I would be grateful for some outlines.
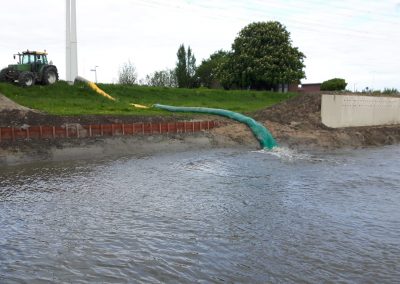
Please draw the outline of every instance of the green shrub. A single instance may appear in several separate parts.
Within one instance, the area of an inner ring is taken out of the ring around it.
[[[321,91],[341,91],[346,89],[347,84],[344,79],[338,78],[334,78],[323,82],[321,85]]]

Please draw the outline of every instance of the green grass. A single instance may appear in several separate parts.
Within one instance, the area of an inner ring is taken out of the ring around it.
[[[23,88],[13,85],[4,83],[0,83],[0,92],[9,98],[24,106],[46,112],[51,114],[62,115],[100,114],[115,115],[168,115],[167,112],[159,110],[143,110],[134,108],[128,104],[133,103],[143,104],[149,106],[156,103],[180,106],[195,106],[227,109],[233,111],[244,113],[250,113],[295,96],[292,92],[287,94],[259,91],[250,91],[242,90],[232,91],[204,89],[189,89],[163,88],[140,86],[128,86],[109,84],[99,84],[98,86],[106,92],[118,100],[115,102],[108,100],[97,94],[84,84],[75,86],[70,86],[64,82],[59,82],[50,86],[35,86],[28,88]]]

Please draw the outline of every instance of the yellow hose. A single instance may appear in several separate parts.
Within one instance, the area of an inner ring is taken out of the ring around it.
[[[117,100],[102,90],[94,83],[80,76],[77,76],[75,79],[75,81],[80,81],[85,83],[93,90],[97,93],[108,99],[115,101]]]
[[[94,83],[80,76],[77,76],[75,80],[76,81],[80,81],[85,83],[93,90],[97,93],[108,99],[115,101],[117,100],[102,90]],[[131,103],[130,105],[131,105],[136,108],[147,109],[151,108],[150,107],[138,104]]]
[[[151,108],[143,105],[131,103],[130,105],[134,106],[136,108],[147,109]]]
[[[106,93],[98,87],[95,83],[88,81],[87,82],[88,86],[96,92],[106,98],[111,100],[115,101],[115,98],[114,98],[108,94]]]

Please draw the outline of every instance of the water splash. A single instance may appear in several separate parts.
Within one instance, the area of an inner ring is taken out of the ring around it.
[[[271,155],[280,159],[280,160],[288,162],[305,161],[319,162],[325,160],[309,154],[305,153],[299,153],[297,150],[278,146],[280,147],[274,147],[272,150],[264,149],[257,151],[251,151],[255,153],[260,153],[264,154]]]

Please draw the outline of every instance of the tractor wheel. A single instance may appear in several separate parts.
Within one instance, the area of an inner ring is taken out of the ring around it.
[[[34,77],[33,73],[25,71],[20,74],[18,78],[19,85],[23,87],[30,87],[34,85]]]
[[[53,66],[50,66],[44,70],[43,75],[42,83],[45,85],[51,85],[57,82],[58,80],[58,75],[57,68]]]
[[[1,70],[0,73],[0,82],[7,82],[7,78],[6,75],[8,71],[8,68],[5,68]]]

